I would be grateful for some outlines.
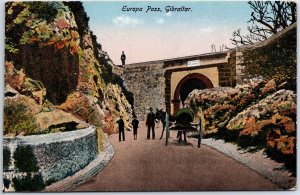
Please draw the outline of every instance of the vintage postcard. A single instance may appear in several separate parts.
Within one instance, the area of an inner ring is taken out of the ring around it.
[[[3,150],[2,192],[142,192],[217,191],[296,191],[296,124],[297,10],[296,1],[108,1],[5,1],[5,8],[5,38],[4,75]]]

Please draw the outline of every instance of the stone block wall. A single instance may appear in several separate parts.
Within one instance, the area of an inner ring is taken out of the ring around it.
[[[244,71],[243,60],[243,53],[238,51],[237,49],[235,56],[236,55],[236,81],[238,85],[243,84],[243,80],[244,74],[243,69]]]
[[[95,126],[91,126],[85,129],[67,132],[48,134],[27,136],[14,138],[4,138],[4,148],[8,148],[10,151],[10,166],[3,172],[4,179],[12,180],[13,177],[20,177],[26,173],[20,172],[19,167],[15,167],[15,161],[16,157],[14,155],[15,151],[20,147],[29,146],[33,154],[38,168],[38,172],[41,174],[44,184],[47,185],[72,175],[86,166],[97,157],[98,153],[97,144],[97,135]],[[23,155],[24,161],[33,161],[24,156]]]
[[[227,55],[227,62],[225,63],[220,63],[218,67],[219,77],[219,86],[223,87],[228,86],[232,87],[236,86],[236,52],[235,50],[230,52]]]
[[[214,86],[236,86],[236,61],[235,50],[233,51],[228,51],[189,56],[163,60],[144,62],[126,65],[121,67],[117,66],[114,67],[114,72],[120,74],[124,80],[124,84],[130,92],[131,91],[134,95],[134,111],[139,120],[145,120],[150,107],[164,110],[171,111],[171,105],[172,97],[174,93],[174,89],[177,85],[180,79],[185,76],[192,73],[200,73],[205,75],[212,81]],[[198,67],[188,66],[188,61],[192,61],[195,60],[200,60],[201,66]],[[178,75],[174,77],[175,71]],[[172,89],[172,84],[174,85]]]
[[[129,91],[133,92],[134,96],[134,111],[137,116],[139,120],[145,120],[150,107],[154,108],[154,113],[156,108],[165,110],[165,80],[164,73],[165,71],[163,67],[163,61],[156,61],[154,62],[149,62],[133,64],[125,65],[123,75],[124,83],[126,87],[127,87]]]

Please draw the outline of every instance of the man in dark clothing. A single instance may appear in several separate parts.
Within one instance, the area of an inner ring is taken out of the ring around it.
[[[137,118],[135,114],[133,117],[135,119],[132,120],[133,130],[134,139],[136,140],[137,138],[137,132],[139,121],[135,118]]]
[[[150,108],[150,113],[148,113],[146,121],[146,125],[148,128],[147,135],[147,139],[150,139],[150,130],[152,127],[152,139],[155,139],[155,115],[152,111],[152,108]]]
[[[126,55],[125,56],[124,51],[122,51],[121,57],[122,65],[124,66],[125,65]]]
[[[122,118],[122,116],[120,116],[120,119],[115,123],[118,123],[119,129],[119,141],[121,141],[121,135],[122,133],[123,141],[125,141],[125,137],[124,126],[124,122]]]

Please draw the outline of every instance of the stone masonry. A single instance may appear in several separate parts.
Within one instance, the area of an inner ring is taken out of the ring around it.
[[[127,64],[124,68],[123,76],[125,85],[129,91],[133,92],[134,96],[134,111],[137,116],[139,120],[144,120],[151,106],[154,109],[161,109],[165,110],[165,81],[163,65],[163,61],[155,61],[153,62],[140,63],[128,65]]]
[[[137,63],[131,64],[127,64],[124,66],[114,66],[113,71],[123,77],[125,86],[134,94],[134,107],[133,109],[139,120],[145,120],[151,106],[154,110],[159,109],[170,112],[170,108],[173,96],[170,86],[178,85],[172,80],[171,75],[176,73],[177,76],[180,71],[184,74],[202,72],[204,73],[210,70],[211,67],[216,67],[216,73],[210,73],[210,75],[217,75],[209,78],[209,79],[216,80],[214,87],[221,86],[234,86],[236,83],[235,61],[235,57],[231,57],[232,53],[231,51],[227,51],[223,52],[218,52],[170,59]],[[194,61],[196,60],[200,60],[202,65],[190,67],[186,64],[190,61]]]
[[[98,154],[96,129],[93,125],[85,129],[73,131],[39,135],[23,136],[15,138],[4,138],[4,147],[10,148],[12,157],[11,158],[12,166],[4,172],[4,178],[11,180],[13,176],[19,173],[18,169],[13,166],[13,156],[15,149],[20,146],[28,145],[32,147],[35,158],[44,182],[47,185],[65,178],[72,175],[86,166],[97,157]]]

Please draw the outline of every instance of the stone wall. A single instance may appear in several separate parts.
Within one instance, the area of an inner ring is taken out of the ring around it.
[[[10,166],[5,170],[4,168],[4,178],[12,181],[12,178],[24,173],[20,172],[18,167],[15,167],[15,160],[16,158],[14,154],[18,147],[26,146],[30,146],[34,157],[37,163],[38,171],[41,175],[44,183],[47,185],[72,175],[86,166],[98,156],[96,127],[91,126],[85,129],[74,131],[50,134],[36,135],[12,138],[4,138],[4,148],[9,148],[11,156],[10,159]],[[32,159],[27,159],[23,155],[24,161],[32,161]]]
[[[150,107],[154,109],[165,109],[165,81],[163,65],[163,61],[156,61],[154,62],[149,62],[141,63],[126,65],[124,68],[123,76],[125,85],[129,91],[133,92],[134,96],[134,111],[137,116],[139,120],[145,120],[145,119]]]
[[[234,66],[236,69],[236,84],[238,85],[243,84],[244,71],[242,70],[244,70],[243,61],[243,53],[238,51],[239,50],[236,50],[235,55],[236,60],[235,61],[236,66]]]
[[[231,51],[226,51],[196,55],[156,61],[144,62],[132,64],[128,64],[124,66],[114,66],[113,71],[123,77],[125,86],[134,94],[134,111],[140,120],[145,120],[146,116],[150,107],[160,109],[167,110],[168,112],[172,111],[171,102],[173,98],[175,89],[181,79],[190,74],[195,73],[200,73],[206,76],[212,82],[214,87],[223,86],[230,86],[232,87],[236,85],[236,65],[237,59],[235,50]],[[200,60],[200,66],[188,66],[188,61]]]

